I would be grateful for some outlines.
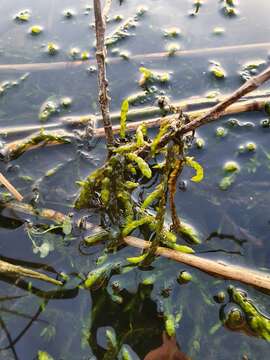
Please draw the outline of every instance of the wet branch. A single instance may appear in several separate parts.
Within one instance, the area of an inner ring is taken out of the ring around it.
[[[114,142],[114,139],[110,117],[109,108],[108,82],[106,76],[106,67],[105,63],[106,51],[104,40],[105,42],[105,33],[106,25],[104,17],[102,13],[100,0],[94,0],[95,25],[96,33],[96,57],[98,68],[98,74],[99,96],[99,100],[103,121],[103,125],[107,141],[108,146],[112,146]]]

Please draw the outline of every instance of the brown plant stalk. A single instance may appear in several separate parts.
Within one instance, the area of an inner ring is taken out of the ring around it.
[[[105,40],[105,35],[106,23],[104,17],[102,13],[100,0],[94,0],[95,27],[96,33],[96,57],[98,68],[98,74],[99,96],[99,100],[103,121],[103,125],[107,141],[107,146],[112,146],[114,142],[114,139],[110,117],[109,106],[108,83],[106,76],[106,70],[105,59],[106,55]]]

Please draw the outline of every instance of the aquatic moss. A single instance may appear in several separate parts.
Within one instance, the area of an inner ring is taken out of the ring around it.
[[[186,164],[194,169],[196,173],[196,175],[191,178],[191,181],[195,182],[199,182],[203,180],[204,174],[203,167],[196,161],[195,161],[193,157],[185,157],[185,160]]]
[[[131,233],[132,231],[141,226],[145,224],[149,224],[150,223],[155,222],[155,218],[153,216],[147,215],[149,216],[142,217],[141,219],[132,221],[125,226],[122,231],[122,236],[124,236],[124,237]]]
[[[120,138],[124,139],[126,135],[126,125],[127,115],[129,108],[129,101],[130,100],[126,99],[122,102],[121,108],[120,121]]]
[[[151,151],[153,155],[157,152],[157,149],[161,139],[166,133],[168,130],[170,126],[170,123],[167,121],[162,121],[159,131],[155,138],[153,140],[151,146]]]
[[[128,153],[130,154],[126,154],[127,158],[132,161],[136,163],[138,166],[142,174],[149,179],[152,177],[152,172],[149,166],[146,162],[145,160],[144,160],[140,157],[135,154]]]
[[[141,209],[144,210],[148,208],[153,202],[160,198],[163,192],[163,186],[162,184],[158,184],[153,192],[150,193],[143,202],[141,206]]]
[[[181,235],[186,239],[191,242],[195,244],[200,244],[201,242],[199,235],[196,229],[191,225],[182,221],[181,220],[181,224],[179,229],[178,229]]]

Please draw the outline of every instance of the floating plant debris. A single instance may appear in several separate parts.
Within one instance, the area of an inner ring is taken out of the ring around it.
[[[168,28],[164,30],[164,37],[169,38],[175,38],[180,36],[181,35],[181,31],[180,28],[174,27],[170,27],[172,28]]]
[[[168,52],[168,56],[174,56],[176,52],[180,50],[181,48],[181,46],[179,44],[175,43],[169,43],[166,47],[166,51]]]
[[[20,22],[28,22],[30,20],[31,14],[30,10],[26,9],[24,10],[22,10],[17,13],[14,17],[14,19]]]
[[[49,55],[53,55],[57,54],[57,53],[59,50],[59,46],[56,44],[52,42],[49,42],[46,47],[46,49]]]
[[[42,27],[38,25],[36,25],[32,26],[29,30],[30,34],[34,35],[34,36],[38,35],[43,32],[43,28]]]
[[[134,29],[137,25],[140,18],[144,15],[147,10],[148,9],[144,7],[140,7],[139,9],[138,7],[136,14],[133,16],[129,18],[122,24],[111,34],[106,37],[105,41],[105,45],[107,46],[111,46],[116,44],[121,40],[131,36],[130,30]]]
[[[225,70],[223,68],[220,63],[215,61],[211,61],[211,66],[210,64],[209,70],[217,79],[221,79],[225,78],[226,74]]]

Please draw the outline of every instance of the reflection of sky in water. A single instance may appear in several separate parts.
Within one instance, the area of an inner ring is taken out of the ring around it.
[[[219,231],[230,236],[223,239],[214,237],[199,247],[198,252],[213,251],[204,256],[223,259],[258,267],[268,267],[269,247],[268,189],[269,165],[265,152],[269,151],[268,132],[258,125],[264,114],[245,114],[236,117],[242,121],[252,121],[256,125],[253,130],[230,129],[227,138],[217,139],[215,135],[216,123],[197,131],[206,141],[206,149],[202,151],[193,149],[192,153],[205,168],[205,181],[200,184],[194,184],[189,181],[191,171],[184,171],[183,179],[188,181],[188,190],[177,195],[176,203],[180,214],[183,218],[194,223],[205,239],[212,233]],[[205,1],[197,17],[192,18],[187,14],[192,8],[192,1],[174,1],[148,0],[143,3],[150,9],[141,20],[138,27],[131,32],[137,34],[119,43],[119,50],[129,50],[132,55],[163,51],[170,41],[163,37],[164,29],[174,26],[181,28],[182,36],[174,40],[184,49],[194,49],[243,44],[269,42],[269,1],[242,0],[239,5],[239,16],[228,19],[221,14],[221,2],[212,0]],[[94,32],[89,26],[93,19],[84,13],[87,1],[2,1],[0,5],[3,16],[0,22],[0,64],[13,63],[67,61],[69,48],[76,46],[83,50],[88,49],[93,57]],[[139,77],[138,69],[141,64],[154,69],[172,71],[172,82],[162,89],[173,99],[182,99],[194,95],[202,95],[212,89],[227,93],[242,84],[238,72],[243,64],[250,60],[262,59],[267,61],[268,47],[261,49],[230,51],[171,58],[123,60],[107,66],[112,100],[111,108],[116,111],[124,97],[140,90],[137,81]],[[218,320],[218,306],[205,301],[204,295],[208,293],[210,299],[219,290],[224,290],[228,282],[218,281],[205,274],[189,269],[196,279],[195,283],[184,287],[175,287],[172,295],[175,312],[183,304],[183,319],[177,332],[177,338],[185,352],[191,353],[193,336],[201,338],[200,351],[191,358],[200,359],[225,360],[239,358],[239,342],[242,346],[241,353],[247,352],[253,358],[267,358],[268,347],[265,342],[242,334],[232,333],[222,328],[210,337],[209,330]],[[87,346],[81,351],[81,326],[89,327],[89,312],[92,305],[101,304],[101,311],[94,323],[94,343],[97,329],[104,326],[112,326],[121,332],[128,332],[128,316],[101,291],[95,292],[91,300],[86,292],[80,291],[79,295],[67,300],[50,301],[47,310],[41,317],[56,326],[56,338],[47,344],[39,335],[45,324],[37,322],[21,340],[16,347],[20,360],[28,360],[33,358],[38,349],[47,349],[58,360],[63,353],[63,359],[88,359],[89,351]],[[87,65],[67,70],[41,71],[31,72],[27,80],[0,98],[0,126],[31,124],[38,125],[38,112],[41,105],[48,97],[72,96],[74,102],[69,112],[76,114],[97,111],[96,74],[86,73]],[[47,171],[60,163],[64,163],[60,172],[39,182],[44,206],[68,210],[77,189],[75,181],[86,176],[97,164],[102,162],[104,154],[104,144],[100,141],[91,153],[93,158],[88,160],[78,155],[76,145],[29,152],[11,163],[8,175],[24,194],[29,194],[31,185],[24,182],[19,176],[30,175],[37,181]],[[176,272],[187,267],[161,260],[156,262],[153,273],[166,272],[156,284],[151,297],[153,301],[143,301],[143,310],[138,315],[138,323],[150,329],[148,338],[132,336],[126,341],[142,357],[145,352],[159,346],[160,333],[151,333],[151,326],[161,330],[162,324],[156,313],[156,302],[160,311],[160,293],[165,277],[167,282],[174,281]],[[30,251],[30,241],[20,227],[13,231],[3,227],[10,225],[6,221],[1,230],[1,255],[9,257],[17,257],[26,261],[40,262],[39,258]],[[96,256],[83,256],[78,253],[76,240],[70,245],[42,260],[54,266],[57,270],[86,272],[93,267]],[[226,193],[218,190],[218,183],[223,176],[222,165],[229,158],[238,161],[242,169],[232,189]],[[125,293],[125,301],[129,302],[131,297],[135,297],[139,281],[148,273],[137,270],[125,276],[113,276],[110,283],[115,279],[124,282],[124,286],[131,294]],[[126,18],[134,14],[141,1],[126,0],[120,8],[115,0],[111,15],[121,14]],[[220,61],[227,73],[227,78],[220,82],[208,74],[209,60]],[[37,309],[39,302],[33,295],[19,302],[15,308],[33,314]],[[258,149],[254,156],[238,156],[237,146],[248,141],[257,141]],[[11,20],[15,12],[30,7],[32,14],[31,21],[26,24],[16,24]],[[60,45],[60,53],[51,59],[42,49],[42,45],[52,40]],[[245,285],[249,293],[267,311],[268,297]],[[7,322],[14,338],[25,321],[7,317]],[[44,25],[44,33],[34,39],[27,33],[27,29],[34,24]],[[19,78],[20,72],[4,72],[0,71],[0,81]],[[62,13],[65,8],[73,8],[76,14],[73,20],[64,19]],[[213,34],[214,27],[225,27],[225,34],[218,36]],[[133,249],[123,249],[117,256],[134,254]],[[3,283],[1,295],[6,295],[11,287]],[[108,34],[117,26],[112,22],[108,26]],[[242,247],[235,240],[247,240]],[[1,162],[1,170],[7,170],[7,165]],[[226,118],[219,123],[227,128]],[[72,258],[72,262],[64,258],[68,253]],[[14,288],[14,293],[24,293]]]

